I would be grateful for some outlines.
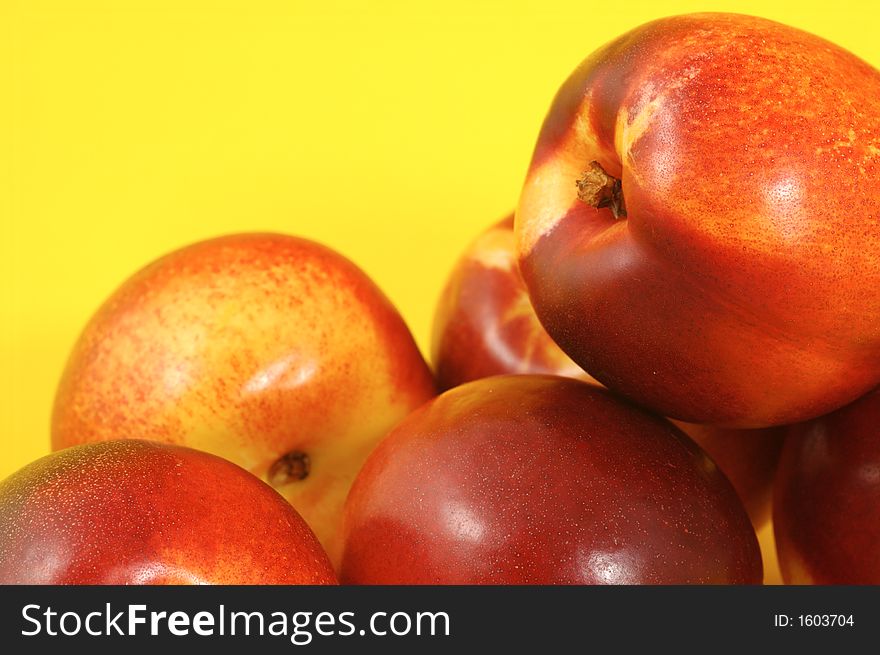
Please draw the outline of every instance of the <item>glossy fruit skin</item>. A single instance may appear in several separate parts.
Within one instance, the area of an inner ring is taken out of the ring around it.
[[[595,381],[557,346],[540,324],[530,303],[525,285],[519,273],[514,244],[513,219],[512,214],[479,235],[458,260],[442,291],[435,313],[432,336],[432,361],[440,390],[446,390],[466,382],[494,375],[522,373],[563,375],[589,381]]]
[[[759,429],[735,429],[701,425],[671,420],[708,453],[735,488],[756,530],[764,526],[771,517],[773,484],[786,433],[786,427],[779,427]]]
[[[127,280],[93,316],[74,347],[57,392],[52,423],[53,448],[128,436],[184,445],[229,458],[277,488],[308,522],[334,560],[338,558],[341,511],[350,483],[370,450],[396,422],[436,393],[432,376],[401,316],[367,275],[339,253],[309,240],[278,234],[240,234],[199,242],[162,257]]]
[[[135,440],[118,440],[72,447],[37,460],[0,483],[0,584],[336,584],[336,578],[327,555],[303,520],[278,493],[233,463],[212,455],[178,446]]]
[[[441,389],[447,389],[484,377],[505,374],[553,374],[576,378],[599,385],[592,377],[568,358],[542,327],[528,299],[528,293],[517,266],[514,245],[513,220],[512,215],[483,232],[466,250],[453,269],[442,293],[436,309],[432,345],[432,360]],[[772,484],[785,433],[785,428],[740,430],[672,421],[706,451],[730,480],[744,504],[757,530],[770,518]]]
[[[761,427],[793,423],[827,413],[859,397],[880,381],[880,195],[880,73],[857,57],[818,37],[763,19],[731,14],[697,14],[660,19],[632,30],[592,54],[560,88],[542,128],[516,212],[517,247],[521,270],[540,320],[566,353],[605,385],[662,414],[691,422],[739,427]],[[615,219],[610,207],[596,208],[578,199],[577,181],[593,161],[620,182],[627,216]]]
[[[378,446],[359,474],[346,503],[344,556],[340,577],[344,584],[551,584],[760,583],[762,564],[754,531],[732,487],[707,456],[674,426],[613,398],[605,389],[562,377],[516,375],[487,378],[452,389],[411,414]]]
[[[780,567],[784,580],[790,584],[880,584],[880,391],[874,391],[844,408],[811,422],[793,427],[785,442],[774,493],[774,524]]]

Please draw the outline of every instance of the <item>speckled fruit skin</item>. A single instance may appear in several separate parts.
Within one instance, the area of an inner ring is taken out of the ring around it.
[[[0,483],[0,584],[336,584],[330,561],[306,523],[278,493],[233,463],[215,456],[183,447],[136,440],[120,440],[72,447],[37,460]]]
[[[53,448],[129,436],[185,445],[229,458],[277,488],[308,522],[334,561],[338,560],[341,512],[347,490],[368,453],[394,424],[435,394],[433,377],[401,317],[375,284],[348,259],[313,241],[277,234],[240,234],[197,243],[163,257],[131,277],[100,308],[76,343],[57,392],[52,423]],[[302,453],[308,458],[308,475],[304,474]]]
[[[786,427],[755,429],[736,429],[702,425],[671,420],[675,424],[705,450],[729,479],[737,492],[756,530],[764,526],[771,517],[773,485],[782,448],[785,440]]]
[[[432,345],[432,359],[441,389],[448,389],[473,380],[499,374],[557,374],[599,384],[564,353],[542,327],[529,301],[526,287],[517,267],[514,243],[512,215],[488,229],[473,242],[456,264],[441,295],[435,315]],[[786,429],[779,427],[749,430],[728,429],[673,421],[706,450],[730,480],[743,502],[757,530],[770,518],[772,484]]]
[[[805,424],[793,427],[785,442],[774,493],[774,524],[780,567],[784,580],[791,584],[880,584],[880,389],[837,411]]]
[[[739,428],[790,424],[827,413],[859,397],[880,382],[880,84],[880,72],[848,52],[820,38],[771,21],[733,14],[697,14],[660,19],[627,32],[588,57],[559,90],[541,131],[516,212],[517,256],[539,319],[563,350],[606,386],[659,413],[692,422]],[[576,183],[594,161],[620,183],[626,217],[581,201]]]
[[[760,583],[763,570],[754,530],[732,487],[711,461],[690,439],[669,423],[624,403],[594,385],[563,377],[515,375],[487,378],[452,389],[411,414],[377,447],[357,477],[346,504],[344,557],[340,577],[344,584],[547,584]]]

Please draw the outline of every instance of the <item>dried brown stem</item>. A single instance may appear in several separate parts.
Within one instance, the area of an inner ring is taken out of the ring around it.
[[[627,217],[622,187],[621,180],[609,175],[597,161],[592,161],[589,168],[576,183],[578,190],[578,198],[589,205],[596,208],[609,207],[615,218]]]

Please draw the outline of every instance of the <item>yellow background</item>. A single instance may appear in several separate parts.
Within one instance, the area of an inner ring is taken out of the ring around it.
[[[585,55],[622,31],[661,15],[711,9],[752,13],[787,22],[834,40],[876,65],[880,64],[877,12],[868,2],[598,2],[541,0],[537,2],[316,2],[202,1],[56,2],[0,0],[0,367],[0,479],[48,450],[48,422],[53,393],[67,353],[88,316],[123,279],[153,258],[189,242],[232,231],[271,230],[303,235],[328,243],[360,264],[398,305],[423,349],[427,348],[432,310],[445,276],[466,241],[513,207],[540,122],[558,85]]]

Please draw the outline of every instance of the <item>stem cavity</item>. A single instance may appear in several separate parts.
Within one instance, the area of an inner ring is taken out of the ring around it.
[[[310,472],[310,459],[307,453],[296,450],[286,454],[273,463],[268,472],[268,481],[274,487],[282,486],[291,482],[303,480],[307,478]]]

